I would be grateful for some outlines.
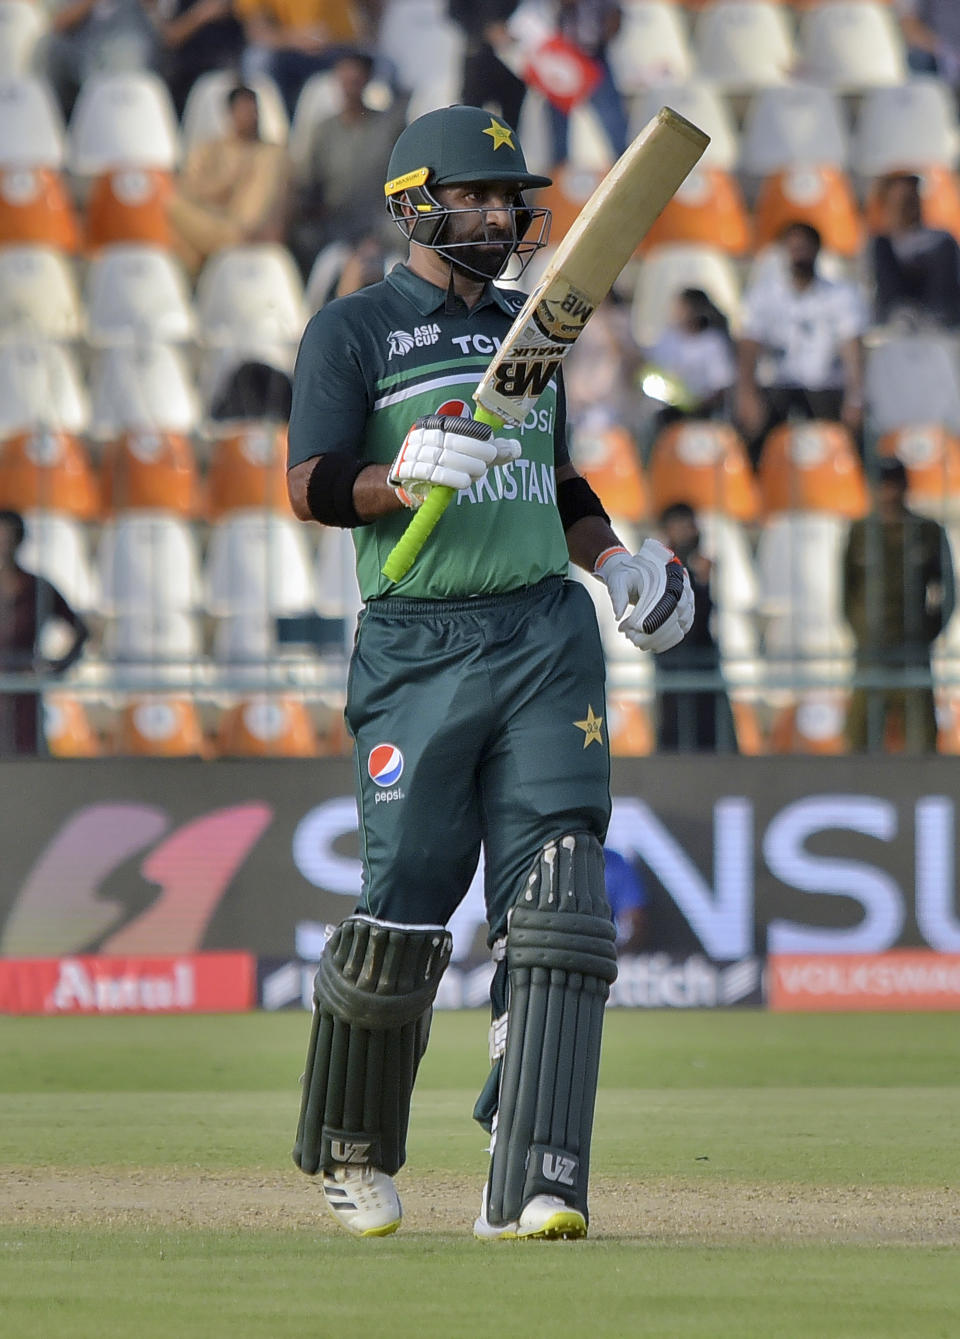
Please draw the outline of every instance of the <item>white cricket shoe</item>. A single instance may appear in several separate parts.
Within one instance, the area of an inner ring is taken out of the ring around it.
[[[474,1236],[484,1240],[535,1240],[578,1239],[587,1236],[587,1225],[584,1215],[558,1197],[543,1194],[533,1197],[524,1207],[518,1220],[502,1225],[490,1224],[486,1217],[486,1191],[485,1187],[481,1214],[474,1222]]]
[[[322,1172],[322,1188],[326,1203],[335,1220],[350,1233],[362,1237],[387,1236],[397,1231],[402,1217],[401,1204],[392,1177],[370,1165],[344,1166]]]

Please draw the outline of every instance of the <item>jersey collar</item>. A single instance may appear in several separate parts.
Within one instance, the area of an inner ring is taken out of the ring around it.
[[[386,277],[387,281],[405,298],[413,304],[422,315],[427,316],[444,306],[446,289],[438,287],[415,273],[406,264],[397,264]],[[520,295],[512,291],[499,289],[493,283],[487,283],[477,303],[470,309],[471,314],[488,305],[493,305],[512,317],[518,309]]]

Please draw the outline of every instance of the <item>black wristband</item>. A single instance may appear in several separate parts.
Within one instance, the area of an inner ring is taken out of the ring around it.
[[[581,476],[575,476],[557,483],[557,504],[564,531],[568,530],[579,520],[587,516],[597,516],[609,523],[609,517],[600,500],[586,479]]]
[[[367,464],[345,453],[332,453],[319,456],[308,480],[306,494],[307,506],[312,516],[322,524],[333,527],[352,528],[365,524],[356,511],[353,499],[353,483]]]

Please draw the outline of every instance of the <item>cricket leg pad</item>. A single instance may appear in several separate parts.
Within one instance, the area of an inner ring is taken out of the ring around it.
[[[602,846],[594,835],[581,832],[565,836],[543,849],[509,918],[506,939],[508,998],[506,1037],[500,1069],[497,1110],[487,1191],[486,1216],[491,1225],[519,1223],[525,1205],[539,1195],[558,1196],[587,1220],[587,1183],[605,1001],[617,973],[615,934],[606,897]]]
[[[314,1013],[303,1083],[301,1108],[293,1159],[307,1175],[345,1165],[372,1166],[392,1176],[404,1164],[410,1103],[417,1070],[427,1044],[433,1003],[451,954],[452,936],[441,926],[404,926],[357,915],[347,918],[334,933],[324,951],[314,983]]]

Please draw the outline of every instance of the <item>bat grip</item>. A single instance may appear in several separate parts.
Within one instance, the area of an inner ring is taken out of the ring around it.
[[[441,485],[434,485],[430,489],[423,503],[411,519],[404,532],[391,551],[383,565],[382,572],[393,583],[400,581],[412,566],[426,541],[455,495],[454,489]],[[504,424],[502,419],[477,405],[473,418],[490,426],[496,431]]]

